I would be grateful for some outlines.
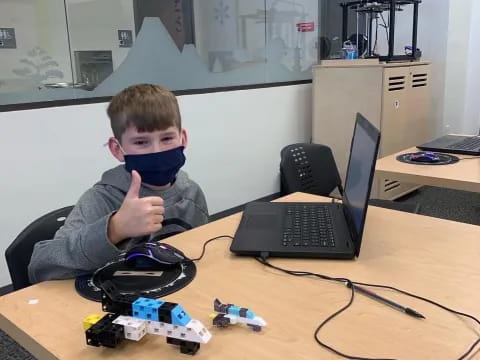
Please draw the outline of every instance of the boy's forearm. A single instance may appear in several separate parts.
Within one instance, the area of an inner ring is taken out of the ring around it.
[[[31,282],[36,282],[54,279],[72,278],[82,273],[93,271],[100,267],[117,256],[121,251],[107,239],[107,225],[110,214],[91,224],[86,225],[78,229],[72,229],[67,226],[63,228],[58,232],[53,240],[48,240],[36,243],[29,266],[29,276]]]
[[[115,245],[124,240],[124,238],[121,233],[119,233],[118,229],[118,225],[117,223],[118,217],[115,217],[116,213],[113,214],[113,215],[108,218],[107,231],[107,237],[110,242],[114,245]]]

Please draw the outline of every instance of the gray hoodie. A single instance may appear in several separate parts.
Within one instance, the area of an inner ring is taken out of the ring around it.
[[[130,238],[114,246],[108,239],[107,234],[108,221],[112,214],[119,209],[130,186],[132,176],[120,165],[104,173],[100,181],[83,194],[66,220],[64,225],[56,233],[53,239],[39,242],[35,245],[30,263],[28,268],[30,281],[34,283],[46,280],[70,278],[93,271],[115,258],[124,250],[149,239],[148,237]],[[181,171],[177,174],[175,183],[166,190],[153,190],[141,185],[139,197],[159,196],[164,200],[165,214],[164,219],[179,218],[194,227],[208,223],[208,212],[205,197],[199,186],[189,178],[185,172]],[[176,225],[171,225],[165,227],[151,237],[174,231],[183,230]]]

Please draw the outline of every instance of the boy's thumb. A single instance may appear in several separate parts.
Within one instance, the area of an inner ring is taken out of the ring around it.
[[[137,171],[133,170],[132,169],[131,176],[131,184],[129,189],[125,197],[131,199],[135,198],[139,198],[139,194],[141,183],[141,177]]]

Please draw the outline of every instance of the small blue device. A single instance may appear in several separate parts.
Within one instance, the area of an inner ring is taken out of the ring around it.
[[[440,157],[437,153],[431,152],[416,152],[418,153],[411,154],[409,158],[410,161],[422,163],[435,163],[441,161]]]

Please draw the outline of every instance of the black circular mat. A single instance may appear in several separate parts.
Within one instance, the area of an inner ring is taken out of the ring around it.
[[[194,278],[196,274],[196,265],[191,261],[181,263],[167,270],[134,270],[125,265],[123,255],[116,260],[110,262],[103,267],[99,269],[93,274],[89,274],[77,277],[75,283],[75,287],[78,293],[84,298],[95,301],[101,301],[101,293],[99,285],[103,281],[110,280],[115,284],[121,294],[130,294],[154,298],[162,297],[177,291],[189,284]]]
[[[460,159],[453,155],[448,154],[434,153],[438,158],[438,161],[432,162],[426,162],[411,160],[416,157],[425,153],[426,152],[416,152],[414,153],[410,153],[398,155],[396,158],[398,161],[410,164],[419,165],[444,165],[457,163]],[[427,154],[432,154],[431,152]]]

